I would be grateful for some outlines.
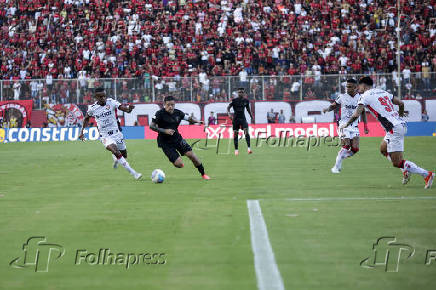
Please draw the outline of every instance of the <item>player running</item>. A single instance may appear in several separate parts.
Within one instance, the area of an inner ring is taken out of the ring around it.
[[[403,173],[403,184],[407,184],[410,178],[411,173],[419,174],[424,177],[425,185],[425,189],[431,188],[434,177],[434,173],[419,167],[414,163],[408,160],[403,160],[404,142],[404,136],[407,131],[406,123],[402,118],[404,115],[404,102],[385,91],[377,88],[372,88],[373,82],[370,77],[362,77],[359,82],[358,91],[362,94],[358,103],[358,107],[347,123],[342,125],[340,129],[344,129],[354,122],[362,113],[366,107],[372,112],[387,132],[381,144],[380,150],[382,154],[392,161],[393,166],[401,169]],[[399,105],[399,112],[395,111],[394,105]]]
[[[235,155],[239,155],[238,147],[239,129],[243,129],[248,149],[248,154],[251,154],[252,152],[250,148],[250,136],[248,132],[248,124],[244,113],[246,108],[251,120],[254,120],[250,109],[250,105],[249,100],[244,97],[245,91],[244,93],[244,88],[238,88],[238,97],[233,99],[231,103],[227,106],[227,112],[229,117],[232,121],[234,136]],[[234,114],[233,119],[229,109],[232,108],[233,106]]]
[[[133,169],[132,169],[127,161],[127,151],[125,143],[117,122],[116,109],[129,113],[133,110],[135,106],[131,105],[120,104],[119,102],[111,98],[107,98],[103,88],[96,88],[94,97],[98,100],[94,104],[89,106],[88,110],[84,119],[79,139],[84,140],[84,128],[88,125],[90,117],[94,117],[97,123],[98,130],[100,134],[100,139],[105,148],[112,153],[115,160],[114,169],[119,162],[136,180],[141,178],[142,174],[137,172]]]
[[[203,179],[208,180],[211,178],[206,174],[202,163],[192,150],[191,146],[184,140],[178,131],[178,127],[181,121],[186,120],[191,124],[200,123],[198,124],[204,123],[191,117],[179,110],[175,108],[175,98],[171,96],[167,96],[164,100],[164,108],[156,112],[151,124],[150,129],[158,133],[157,141],[158,145],[163,151],[173,165],[178,168],[184,167],[183,161],[180,155],[186,155],[193,163],[196,168],[197,168]]]
[[[351,78],[347,80],[346,90],[346,94],[340,94],[331,105],[323,110],[323,113],[331,111],[340,105],[341,111],[341,118],[339,122],[339,126],[346,123],[351,117],[356,109],[360,94],[357,93],[357,81]],[[359,135],[358,120],[356,119],[349,128],[344,129],[341,135],[341,143],[342,147],[340,151],[338,152],[335,165],[331,170],[332,173],[340,173],[343,160],[356,154],[359,150]],[[364,128],[365,134],[368,134],[367,121],[365,111],[362,111],[362,119],[364,123]]]

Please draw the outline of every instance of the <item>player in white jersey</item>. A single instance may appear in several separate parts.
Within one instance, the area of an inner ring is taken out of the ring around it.
[[[121,104],[117,101],[107,97],[103,89],[97,88],[95,92],[95,98],[98,100],[94,104],[89,106],[86,116],[85,116],[81,132],[79,139],[84,140],[83,130],[88,125],[90,117],[94,117],[97,123],[98,130],[100,134],[100,139],[105,148],[113,154],[114,162],[114,169],[119,162],[134,178],[138,180],[142,177],[142,173],[138,173],[133,169],[132,169],[127,161],[127,151],[123,136],[118,125],[116,113],[116,109],[129,113],[133,110],[134,106]]]
[[[403,173],[403,185],[409,181],[411,173],[420,174],[424,178],[426,190],[431,187],[435,174],[432,172],[419,167],[414,163],[408,160],[403,160],[404,142],[404,136],[407,131],[406,123],[403,119],[404,115],[404,102],[385,91],[377,88],[372,88],[373,82],[370,77],[364,77],[360,79],[358,90],[362,94],[358,103],[358,107],[348,122],[340,127],[341,130],[348,127],[351,124],[359,117],[366,107],[371,111],[385,129],[386,134],[381,144],[380,150],[382,154],[392,161],[393,166],[401,169]],[[394,105],[399,105],[399,112],[395,110]]]
[[[347,92],[344,94],[340,94],[331,105],[323,110],[323,113],[334,110],[340,105],[341,111],[341,118],[339,122],[339,126],[345,124],[352,116],[357,106],[360,96],[357,92],[357,81],[354,79],[348,79],[346,87]],[[350,127],[343,130],[343,134],[340,133],[341,143],[342,148],[337,155],[335,164],[331,171],[333,173],[340,173],[342,166],[342,161],[347,158],[352,156],[359,151],[359,130],[358,126],[359,120],[356,119],[351,125]],[[368,134],[368,130],[367,125],[365,111],[363,111],[362,118],[364,125],[365,134]]]

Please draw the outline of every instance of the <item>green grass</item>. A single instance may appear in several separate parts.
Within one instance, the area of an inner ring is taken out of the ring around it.
[[[406,187],[401,184],[401,172],[390,165],[378,152],[379,138],[363,138],[359,154],[344,161],[342,174],[336,175],[330,173],[338,148],[325,146],[314,148],[308,152],[305,148],[254,148],[254,155],[245,154],[245,141],[241,141],[240,156],[216,154],[215,149],[196,150],[212,180],[204,182],[187,158],[183,169],[174,168],[153,141],[127,140],[130,165],[145,175],[143,181],[136,181],[122,168],[112,170],[112,159],[99,142],[17,143],[0,145],[0,289],[257,289],[246,199],[259,199],[279,269],[287,289],[435,289],[436,261],[428,266],[424,265],[426,250],[436,248],[436,200],[395,200],[293,201],[286,198],[333,197],[436,197],[436,189],[424,190],[422,177],[415,175]],[[416,251],[412,258],[401,260],[398,273],[386,273],[382,268],[368,269],[360,267],[359,263],[371,254],[372,245],[381,236],[396,236],[397,242],[412,245]],[[62,245],[66,254],[58,260],[51,259],[48,273],[36,273],[32,267],[17,269],[9,266],[9,262],[23,255],[22,246],[30,236],[46,236],[48,242]],[[128,270],[122,265],[74,265],[77,249],[97,253],[100,248],[108,248],[113,253],[165,253],[166,265],[132,265]],[[406,158],[427,169],[436,169],[436,137],[408,137],[406,141]],[[148,177],[154,168],[161,168],[167,174],[164,184],[153,184]]]

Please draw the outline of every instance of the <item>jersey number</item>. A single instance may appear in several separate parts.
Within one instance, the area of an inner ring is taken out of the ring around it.
[[[384,106],[386,111],[389,112],[393,111],[394,110],[394,106],[393,106],[392,102],[388,96],[383,96],[385,97],[379,97],[378,99],[381,105]]]

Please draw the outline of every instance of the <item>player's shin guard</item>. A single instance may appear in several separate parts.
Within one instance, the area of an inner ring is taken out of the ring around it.
[[[134,169],[132,169],[126,159],[121,155],[122,156],[118,158],[119,165],[120,163],[131,175],[135,176],[136,172]]]
[[[196,166],[196,167],[201,175],[203,176],[205,173],[204,166],[203,168],[202,162],[200,165]]]
[[[418,174],[424,177],[425,179],[429,173],[430,172],[418,166],[414,163],[410,161],[406,160],[401,161],[403,165],[403,169],[411,173]]]

